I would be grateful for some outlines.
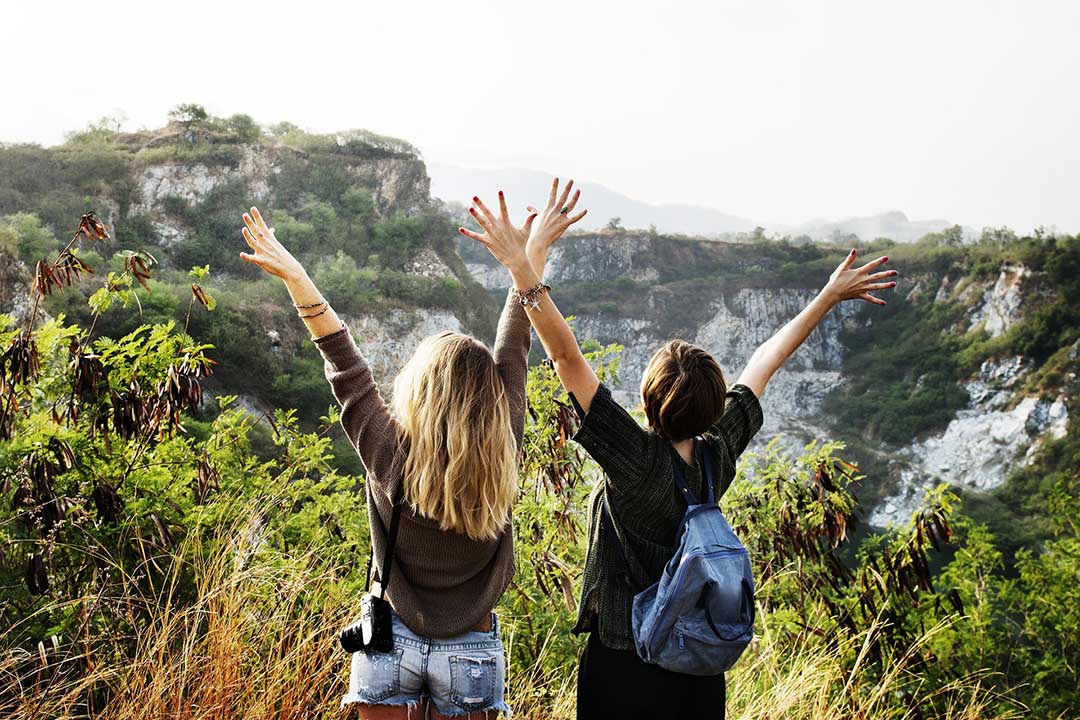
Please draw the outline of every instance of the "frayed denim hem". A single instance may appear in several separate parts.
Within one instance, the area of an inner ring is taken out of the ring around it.
[[[475,713],[480,713],[494,711],[500,712],[508,720],[512,717],[512,710],[503,700],[493,705],[483,708],[472,710],[465,710],[455,706],[446,709],[442,709],[435,706],[435,708],[439,714],[450,717],[466,716]]]
[[[359,703],[370,705],[399,706],[408,706],[410,709],[419,705],[423,696],[418,695],[414,698],[398,696],[394,696],[377,702],[374,702],[364,697],[358,693],[348,693],[341,699],[340,708],[344,709],[348,704]]]

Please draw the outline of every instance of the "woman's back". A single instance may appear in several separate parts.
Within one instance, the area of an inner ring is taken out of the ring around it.
[[[512,523],[507,519],[503,531],[492,538],[475,539],[462,532],[441,529],[439,521],[414,513],[406,496],[387,591],[392,607],[414,633],[436,638],[455,636],[483,623],[514,575]],[[387,533],[392,513],[392,498],[402,485],[408,457],[401,426],[382,397],[367,365],[346,327],[315,340],[325,361],[325,373],[342,408],[342,425],[363,460],[367,472],[369,517],[375,569],[381,567],[387,546]],[[516,447],[520,447],[524,424],[527,360],[530,343],[530,325],[520,304],[509,294],[499,325],[493,359],[509,406],[509,424]]]
[[[609,389],[600,384],[586,414],[579,411],[582,422],[574,438],[604,470],[604,482],[598,484],[589,501],[589,544],[575,633],[597,629],[604,644],[613,649],[633,649],[631,614],[633,595],[658,578],[673,552],[676,532],[687,506],[674,482],[674,467],[681,468],[691,491],[704,498],[700,445],[693,465],[686,464],[669,441],[642,426],[613,398]],[[762,424],[762,409],[751,389],[737,384],[728,389],[723,415],[702,436],[713,452],[718,498],[727,488],[735,476],[735,462]],[[632,577],[618,537],[601,518],[602,502],[605,492],[629,551],[649,577]]]

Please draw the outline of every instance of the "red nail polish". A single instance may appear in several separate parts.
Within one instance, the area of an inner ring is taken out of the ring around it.
[[[889,260],[888,256],[885,256],[882,261],[883,262],[885,262]]]

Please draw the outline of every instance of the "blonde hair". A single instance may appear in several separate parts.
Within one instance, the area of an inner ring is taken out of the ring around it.
[[[404,493],[416,513],[438,522],[441,529],[463,533],[475,540],[497,539],[510,519],[511,507],[517,496],[516,446],[511,427],[509,401],[491,352],[478,340],[458,333],[444,332],[425,339],[395,379],[392,405],[402,428],[406,459],[404,469]]]

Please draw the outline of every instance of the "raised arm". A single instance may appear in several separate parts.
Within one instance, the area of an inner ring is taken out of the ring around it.
[[[872,272],[888,261],[887,255],[880,257],[852,270],[857,251],[853,248],[845,259],[832,274],[827,284],[804,309],[757,349],[738,378],[737,383],[749,387],[757,397],[761,398],[767,384],[772,376],[806,339],[833,307],[843,301],[853,299],[861,299],[876,305],[886,305],[885,301],[873,295],[872,291],[891,288],[897,285],[895,281],[882,282],[884,278],[896,276],[898,271],[892,270]]]
[[[469,212],[485,232],[481,234],[460,227],[461,233],[485,245],[498,261],[509,270],[516,290],[525,294],[542,282],[530,256],[543,268],[551,244],[572,224],[585,216],[586,210],[570,216],[580,194],[568,197],[573,184],[569,182],[560,197],[556,178],[547,206],[527,239],[520,233],[515,233],[508,217],[504,196],[500,194],[500,213],[497,218],[478,197]],[[532,302],[527,306],[528,316],[565,389],[574,395],[583,410],[588,411],[599,384],[597,377],[585,358],[571,329],[547,292],[532,293]]]
[[[273,229],[267,226],[257,208],[251,207],[251,214],[243,213],[244,226],[242,233],[253,253],[240,253],[241,258],[282,279],[299,314],[303,319],[324,360],[324,371],[333,393],[342,408],[341,424],[368,471],[369,477],[377,481],[389,477],[385,466],[392,462],[397,445],[397,425],[378,389],[371,372],[350,333],[308,276],[303,267],[277,239]]]

